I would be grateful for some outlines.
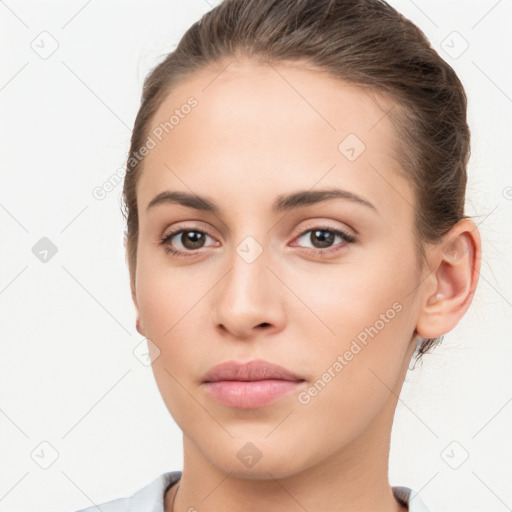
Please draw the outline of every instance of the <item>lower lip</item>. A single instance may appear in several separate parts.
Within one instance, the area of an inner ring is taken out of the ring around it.
[[[297,389],[305,381],[269,380],[253,381],[222,381],[205,383],[205,389],[213,399],[222,404],[232,407],[244,409],[252,409],[262,407],[271,404],[283,396]]]

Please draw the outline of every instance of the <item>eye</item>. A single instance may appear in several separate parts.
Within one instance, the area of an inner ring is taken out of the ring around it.
[[[212,238],[205,232],[199,229],[184,229],[182,228],[169,233],[160,239],[160,245],[163,245],[166,252],[178,257],[193,255],[199,249],[205,246],[206,237]],[[172,239],[176,239],[174,243]],[[179,248],[175,248],[177,244]]]
[[[313,246],[307,247],[299,245],[307,254],[318,255],[330,254],[342,249],[347,245],[356,242],[355,238],[344,231],[326,226],[315,226],[302,232],[296,240],[300,240],[304,239],[303,243],[311,243]],[[160,239],[160,245],[164,245],[164,250],[175,257],[186,257],[195,255],[202,247],[207,247],[205,244],[206,238],[213,238],[204,231],[196,228],[187,229],[181,228],[170,232]],[[338,243],[334,244],[337,239]]]
[[[310,247],[304,247],[306,253],[314,255],[318,255],[329,254],[340,250],[347,245],[356,242],[356,238],[343,231],[326,226],[316,226],[316,227],[308,229],[300,234],[297,240],[312,244]],[[338,243],[335,243],[337,239]]]

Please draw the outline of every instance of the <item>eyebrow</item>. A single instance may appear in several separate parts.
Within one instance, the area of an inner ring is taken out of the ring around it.
[[[363,205],[377,212],[376,207],[367,200],[351,192],[345,190],[334,188],[320,190],[304,190],[285,195],[278,196],[272,206],[272,211],[277,214],[281,212],[288,211],[304,207],[332,199],[344,199],[359,204]],[[147,211],[161,204],[177,204],[198,210],[220,214],[220,209],[212,201],[205,197],[181,191],[164,191],[155,196],[147,206]]]

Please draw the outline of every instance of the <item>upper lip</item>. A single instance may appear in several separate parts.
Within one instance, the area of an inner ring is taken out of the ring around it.
[[[244,363],[240,363],[235,361],[227,361],[213,367],[203,376],[203,382],[228,381],[256,381],[274,379],[292,381],[301,381],[305,380],[284,367],[262,360],[252,360]]]

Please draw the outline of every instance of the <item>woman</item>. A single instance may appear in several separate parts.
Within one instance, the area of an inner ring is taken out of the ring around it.
[[[130,497],[99,505],[103,511],[347,511],[414,512],[429,510],[407,487],[391,487],[388,480],[389,443],[396,403],[412,357],[419,359],[455,327],[469,307],[476,287],[481,255],[478,227],[463,214],[469,142],[464,89],[451,67],[440,58],[417,27],[381,0],[225,0],[188,29],[176,49],[146,77],[141,106],[134,125],[124,187],[124,202],[127,225],[125,241],[138,332],[147,338],[156,382],[170,413],[183,432],[184,470],[166,473]]]

